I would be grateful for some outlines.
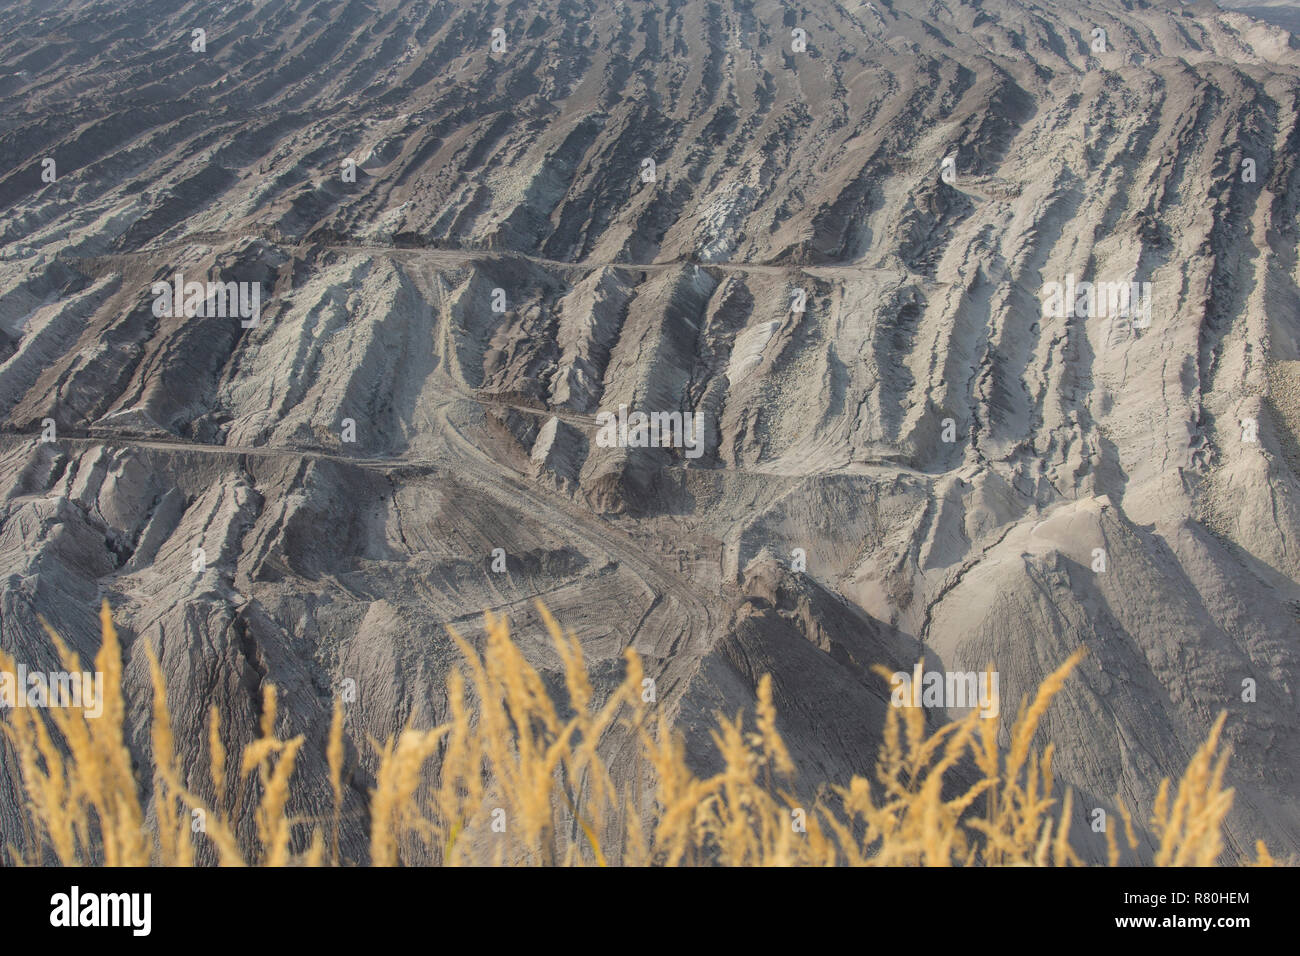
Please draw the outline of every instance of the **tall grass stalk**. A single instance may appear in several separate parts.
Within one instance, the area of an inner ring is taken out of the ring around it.
[[[712,737],[723,769],[703,778],[688,767],[684,739],[642,700],[642,662],[628,649],[623,680],[603,701],[589,680],[580,641],[538,606],[563,668],[563,694],[551,691],[511,638],[507,621],[488,613],[483,653],[452,630],[464,667],[449,676],[446,723],[427,729],[408,727],[385,741],[374,741],[374,783],[368,792],[368,862],[372,864],[649,865],[1079,865],[1084,858],[1071,841],[1072,792],[1060,793],[1052,774],[1053,747],[1034,748],[1040,720],[1080,659],[1078,652],[1045,680],[1032,700],[1021,701],[1005,752],[998,747],[996,722],[971,715],[928,733],[919,708],[888,709],[877,763],[869,775],[811,792],[797,786],[794,763],[779,732],[769,677],[759,682],[754,717],[718,715]],[[323,757],[330,781],[330,813],[318,820],[289,813],[306,738],[279,738],[275,687],[264,686],[260,734],[230,762],[215,708],[208,717],[206,778],[216,806],[201,800],[179,765],[161,668],[149,653],[153,698],[150,775],[138,776],[126,741],[121,646],[106,603],[101,612],[103,641],[94,665],[106,678],[103,714],[90,719],[81,708],[11,709],[3,725],[22,780],[27,822],[23,843],[2,848],[10,863],[189,866],[202,857],[227,865],[342,865],[340,834],[348,790],[347,709],[335,703]],[[1220,745],[1222,715],[1176,786],[1164,780],[1143,835],[1125,805],[1103,839],[1111,866],[1135,858],[1144,835],[1156,865],[1205,865],[1217,862],[1233,791],[1223,786],[1228,753]],[[77,657],[47,628],[67,671],[81,671]],[[620,790],[608,761],[617,752],[632,771]],[[245,792],[254,794],[251,827],[236,826]],[[1260,842],[1258,862],[1274,862]],[[0,667],[13,671],[13,662],[0,653]]]

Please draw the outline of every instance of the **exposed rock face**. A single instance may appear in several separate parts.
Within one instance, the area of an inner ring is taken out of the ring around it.
[[[1080,643],[1091,653],[1045,720],[1081,824],[1090,807],[1149,807],[1161,777],[1176,775],[1224,708],[1236,796],[1225,860],[1238,860],[1261,835],[1276,854],[1300,850],[1300,372],[1297,206],[1300,202],[1300,49],[1284,29],[1206,4],[1097,2],[651,2],[406,3],[301,1],[50,5],[20,0],[0,11],[0,646],[33,668],[55,666],[40,614],[86,659],[98,645],[95,610],[106,595],[125,634],[139,759],[148,763],[146,645],[162,657],[186,773],[205,792],[204,712],[217,705],[231,749],[254,736],[262,682],[278,684],[284,727],[321,755],[334,694],[354,680],[347,730],[355,762],[344,854],[364,860],[370,739],[446,717],[445,677],[458,660],[445,625],[473,634],[483,607],[509,614],[533,661],[557,668],[531,604],[537,597],[578,634],[606,687],[632,644],[706,766],[711,711],[748,705],[760,674],[771,671],[790,747],[806,779],[842,779],[873,761],[889,693],[870,666],[999,671],[1002,718]],[[599,414],[703,413],[700,456],[674,442],[598,441]],[[1107,291],[1058,311],[1043,306],[1048,284],[1150,283],[1149,317],[1104,315]],[[204,290],[188,316],[159,314],[159,292],[177,277],[259,293],[256,316]],[[304,764],[295,813],[320,814],[330,801],[322,762]],[[11,762],[0,776],[0,845],[20,838]]]
[[[1281,26],[1294,33],[1300,33],[1300,6],[1292,0],[1219,0],[1218,6]]]

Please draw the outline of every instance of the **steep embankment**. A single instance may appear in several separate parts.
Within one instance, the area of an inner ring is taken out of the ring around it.
[[[187,775],[206,788],[203,713],[216,703],[231,749],[254,734],[261,683],[280,685],[283,726],[319,754],[334,694],[355,686],[347,727],[353,776],[345,851],[363,854],[371,738],[446,715],[445,676],[457,661],[445,625],[473,634],[483,607],[510,614],[535,661],[555,667],[530,605],[538,597],[580,635],[603,688],[632,644],[705,763],[709,712],[747,705],[759,673],[772,671],[793,754],[808,778],[842,778],[873,759],[887,694],[870,665],[997,668],[1008,721],[1017,702],[1080,643],[1092,651],[1045,724],[1082,825],[1091,807],[1146,807],[1226,707],[1237,798],[1227,859],[1262,834],[1277,853],[1298,850],[1300,529],[1298,465],[1300,53],[1282,29],[1207,5],[1087,3],[575,2],[484,4],[282,0],[211,4],[150,0],[135,5],[14,3],[0,12],[0,645],[32,667],[54,665],[36,616],[43,613],[85,658],[95,650],[95,603],[106,594],[124,627],[139,746],[146,740],[145,645],[160,651]],[[596,415],[618,407],[704,414],[703,451],[600,446]],[[176,276],[260,285],[259,319],[158,316],[152,286]],[[1045,283],[1150,282],[1150,323],[1042,311]],[[306,763],[296,814],[331,806],[321,765]],[[0,843],[20,833],[11,778],[0,776]]]

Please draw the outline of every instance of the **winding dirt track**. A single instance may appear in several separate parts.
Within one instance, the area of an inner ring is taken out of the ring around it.
[[[587,273],[604,269],[635,273],[657,274],[691,267],[728,274],[786,277],[806,275],[827,280],[877,281],[895,285],[903,281],[934,290],[952,286],[915,272],[877,268],[855,262],[834,262],[817,264],[683,259],[647,262],[587,259],[568,261],[501,249],[455,249],[314,241],[297,241],[252,233],[211,232],[190,234],[181,239],[129,251],[83,256],[64,255],[59,258],[96,277],[129,263],[142,261],[161,262],[169,255],[205,246],[226,247],[256,239],[270,243],[279,249],[299,254],[333,252],[438,264],[450,268],[474,267],[490,262],[527,262],[558,273]]]
[[[461,434],[447,414],[462,397],[454,396],[441,403],[427,423],[430,433],[445,437],[444,454],[436,458],[404,457],[356,457],[320,450],[294,447],[217,445],[176,438],[146,438],[107,434],[60,437],[56,444],[83,448],[101,446],[220,456],[286,457],[303,461],[328,461],[346,466],[381,471],[424,472],[431,476],[455,474],[510,510],[521,510],[564,533],[585,553],[603,553],[636,576],[652,596],[651,607],[636,625],[631,642],[635,647],[641,631],[677,636],[638,647],[645,661],[648,675],[656,680],[660,693],[671,703],[675,690],[693,673],[702,654],[709,648],[707,640],[741,597],[734,586],[724,586],[722,592],[701,596],[698,584],[655,560],[654,554],[624,532],[554,492],[510,474]],[[33,435],[0,430],[0,443],[9,446],[32,442]],[[519,406],[519,410],[542,414],[535,409]],[[570,416],[588,423],[588,416]]]

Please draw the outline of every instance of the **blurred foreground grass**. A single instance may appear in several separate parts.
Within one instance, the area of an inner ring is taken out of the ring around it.
[[[688,768],[681,734],[661,725],[642,698],[643,666],[629,648],[623,683],[598,705],[578,640],[538,605],[563,665],[566,701],[560,707],[513,641],[506,620],[487,614],[487,639],[482,656],[453,631],[465,665],[449,677],[449,719],[431,730],[407,729],[395,738],[376,743],[377,767],[369,797],[370,864],[643,865],[1077,865],[1083,861],[1070,840],[1071,791],[1058,799],[1052,777],[1052,745],[1039,752],[1032,742],[1041,717],[1079,659],[1078,652],[1045,680],[1032,701],[1022,701],[1005,749],[997,748],[998,720],[980,720],[977,711],[928,735],[920,708],[890,709],[873,778],[856,777],[846,786],[822,786],[815,802],[795,796],[793,764],[776,726],[769,677],[760,681],[754,725],[720,715],[712,735],[724,769],[704,779]],[[287,809],[305,739],[276,736],[276,689],[265,687],[260,737],[231,758],[223,748],[218,712],[209,713],[206,766],[184,775],[178,763],[161,671],[153,657],[152,778],[138,779],[126,741],[120,644],[106,603],[101,612],[103,640],[94,668],[105,676],[103,716],[89,719],[81,708],[11,709],[3,727],[18,761],[26,802],[26,845],[5,847],[10,862],[106,865],[194,865],[197,857],[231,865],[337,865],[345,783],[344,708],[336,702],[325,755],[334,813],[317,818],[294,817]],[[1223,849],[1221,828],[1234,794],[1222,784],[1228,754],[1219,748],[1222,715],[1176,786],[1164,780],[1148,820],[1156,865],[1213,865]],[[1129,811],[1117,800],[1124,827],[1111,820],[1104,834],[1111,866],[1121,861],[1120,840],[1135,850],[1139,842]],[[606,761],[609,750],[622,750],[635,782],[620,789]],[[976,782],[954,795],[952,771],[960,764],[977,769]],[[254,794],[247,806],[226,807],[215,796],[233,791]],[[81,665],[51,630],[67,671],[80,672]],[[1260,841],[1258,863],[1274,862]],[[251,812],[256,828],[234,825]],[[0,653],[0,669],[14,664]]]

